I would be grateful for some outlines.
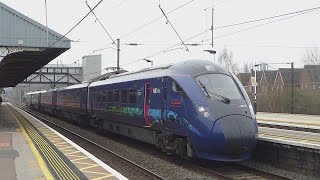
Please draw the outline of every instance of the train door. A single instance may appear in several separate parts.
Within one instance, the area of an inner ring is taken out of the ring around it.
[[[182,89],[181,88],[173,79],[167,79],[165,85],[166,83],[166,104],[165,106],[166,110],[164,116],[166,116],[166,129],[170,130],[172,132],[180,134],[179,133],[180,129],[181,131],[182,132],[185,121],[183,117],[185,116],[185,111],[183,105]]]
[[[90,104],[86,107],[88,107],[88,113],[92,116],[94,116],[94,110],[95,102],[96,90],[92,88],[89,89],[91,90],[87,92],[89,92],[88,95],[88,104]]]
[[[146,121],[146,126],[150,126],[151,125],[150,118],[148,112],[149,112],[150,98],[150,81],[146,81],[145,83],[144,92],[144,110],[143,108],[145,123]]]
[[[168,78],[162,78],[162,91],[161,96],[162,94],[161,109],[161,125],[165,127],[166,127],[167,119],[167,94],[168,82]]]
[[[81,91],[80,106],[82,116],[83,115],[87,113],[87,88],[83,88]]]
[[[154,126],[161,125],[162,117],[162,97],[161,93],[162,85],[162,79],[158,78],[156,79],[149,80],[145,82],[145,86],[144,111],[144,117],[146,124],[146,126]]]
[[[57,91],[53,91],[52,94],[52,112],[55,112],[57,105]]]

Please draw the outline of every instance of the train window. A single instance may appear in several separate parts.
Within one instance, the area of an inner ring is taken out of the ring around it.
[[[172,81],[172,90],[175,92],[182,92],[182,88],[174,81]]]
[[[126,90],[122,90],[121,95],[122,104],[123,103],[127,103],[127,101],[128,91]]]
[[[130,94],[129,92],[130,99],[130,103],[136,103],[136,90],[134,89],[130,89]]]
[[[205,94],[209,97],[221,97],[221,96],[225,97],[229,99],[242,99],[242,96],[237,86],[232,77],[222,74],[204,74],[206,75],[201,75],[195,78],[197,80],[199,85]]]
[[[96,91],[94,94],[95,100],[95,102],[98,102],[96,103],[100,102],[99,99],[99,95]]]
[[[103,92],[102,93],[102,102],[105,102],[103,103],[107,102],[107,92],[105,91]]]
[[[103,101],[101,101],[102,99],[101,98],[101,94],[100,93],[96,93],[97,102],[99,103]]]
[[[120,96],[119,90],[115,90],[114,93],[114,102],[119,102]]]
[[[110,103],[113,102],[113,97],[112,99],[113,95],[113,91],[108,91],[107,101]]]

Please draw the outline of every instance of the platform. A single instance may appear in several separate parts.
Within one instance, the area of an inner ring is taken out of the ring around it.
[[[254,152],[253,158],[257,161],[266,163],[281,168],[286,169],[290,171],[296,171],[300,173],[304,173],[310,177],[313,176],[318,178],[314,178],[319,180],[320,174],[320,133],[316,133],[300,131],[283,129],[264,127],[259,127],[259,140],[256,148]]]
[[[108,179],[127,179],[116,171],[62,135],[43,123],[19,109],[12,106],[8,103],[2,103],[0,107],[0,177],[7,180],[16,179],[93,179],[97,180]]]
[[[263,127],[259,127],[259,140],[266,141],[279,144],[286,145],[294,146],[303,148],[307,148],[311,150],[313,150],[320,153],[320,135],[319,133],[315,133],[298,131],[282,129],[271,128]]]
[[[320,116],[318,115],[314,115],[294,114],[274,113],[258,112],[257,115],[257,121],[259,125],[272,127],[276,127],[278,126],[295,130],[309,131],[314,132],[320,132]]]

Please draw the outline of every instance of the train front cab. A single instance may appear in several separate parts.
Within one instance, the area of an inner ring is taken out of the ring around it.
[[[201,98],[193,100],[195,108],[197,112],[189,115],[194,119],[198,119],[197,124],[193,124],[198,131],[194,132],[190,131],[190,140],[196,153],[199,158],[222,161],[235,161],[244,160],[250,158],[251,153],[257,142],[257,126],[255,117],[251,103],[244,89],[236,78],[225,74],[210,74],[206,74],[195,77],[196,85],[203,95]]]

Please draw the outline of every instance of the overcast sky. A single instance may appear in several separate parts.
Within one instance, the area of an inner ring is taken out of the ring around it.
[[[180,42],[178,37],[164,17],[134,33],[125,36],[133,30],[163,15],[159,7],[159,1],[164,11],[168,12],[191,0],[105,0],[96,8],[95,13],[114,39],[121,38],[121,43],[139,43],[143,44],[137,47],[121,45],[121,52],[120,63],[123,68],[130,70],[136,70],[150,66],[147,62],[138,60],[146,57],[151,60],[157,65],[197,58],[213,60],[213,55],[202,51],[210,48],[211,31],[209,31],[186,42],[187,43],[204,43],[205,45],[194,47],[188,47],[190,52],[183,50],[184,46],[179,45],[165,53],[161,52],[169,47]],[[302,67],[302,58],[306,48],[320,45],[320,10],[305,14],[230,35],[219,37],[225,35],[282,18],[214,30],[214,47],[218,56],[224,47],[233,52],[235,61],[241,69],[244,63],[267,62],[271,63],[288,62],[295,62],[296,66]],[[215,4],[214,21],[214,28],[235,23],[288,13],[320,6],[319,0],[217,0],[195,0],[167,16],[184,41],[210,28],[211,24],[211,9],[203,10]],[[86,55],[92,55],[94,50],[115,46],[91,13],[76,29],[66,36],[79,42],[71,43],[72,48],[57,58],[65,64],[71,64]],[[48,20],[50,28],[62,34],[70,30],[89,10],[84,0],[47,0],[48,6]],[[19,11],[25,15],[45,25],[45,9],[44,0],[0,0],[5,4]],[[102,67],[116,66],[116,51],[110,48],[94,54],[102,54]],[[92,7],[101,0],[87,0]],[[157,56],[149,56],[161,51]],[[287,64],[280,67],[289,67]],[[57,59],[52,62],[56,63]]]

